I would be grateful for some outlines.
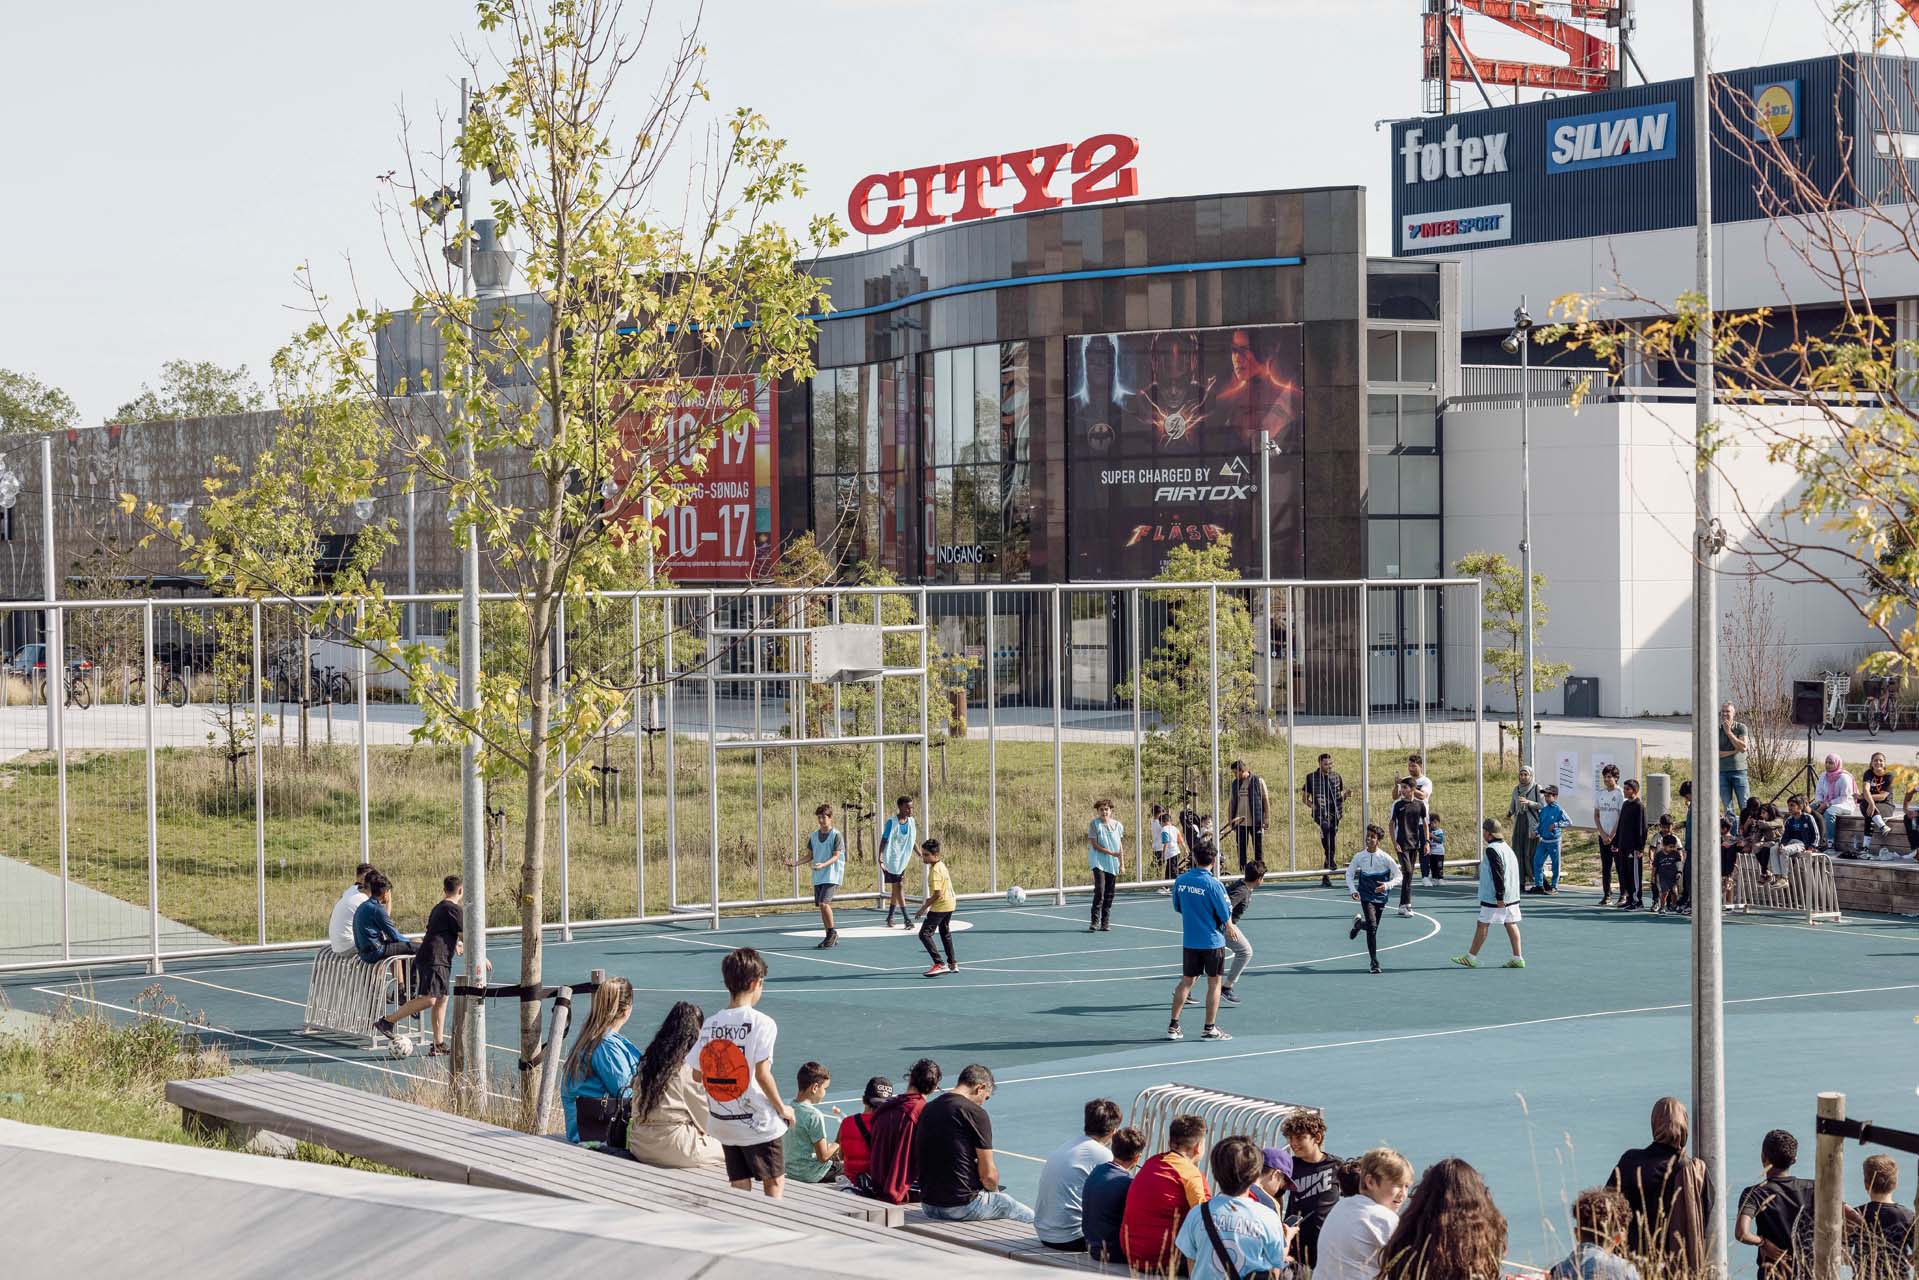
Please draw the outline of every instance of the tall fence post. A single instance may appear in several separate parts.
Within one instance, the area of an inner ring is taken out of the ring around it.
[[[634,791],[636,882],[636,915],[645,916],[645,793],[644,789],[646,724],[643,712],[645,701],[642,693],[650,673],[642,664],[641,617],[641,597],[635,594],[630,601],[630,631],[634,665],[635,685],[631,705],[631,719],[634,741]]]
[[[877,825],[885,811],[885,778],[886,744],[877,740],[874,744],[874,768],[873,815]],[[885,734],[884,706],[885,676],[881,675],[873,677],[874,716],[873,731],[876,738]],[[880,863],[878,844],[878,828],[876,824],[876,842],[874,853],[875,887],[881,899],[887,897],[883,868]],[[876,595],[871,598],[873,605],[873,626],[882,626],[881,597]],[[881,632],[881,667],[886,665],[886,635]],[[930,820],[922,815],[921,826],[930,826]],[[856,717],[855,730],[859,730]]]
[[[1844,1211],[1844,1138],[1841,1134],[1819,1131],[1817,1135],[1815,1174],[1815,1212],[1813,1280],[1840,1280],[1843,1257]],[[1845,1094],[1833,1092],[1823,1092],[1817,1095],[1816,1117],[1818,1122],[1845,1120]]]
[[[1286,730],[1288,749],[1288,802],[1290,869],[1297,872],[1297,817],[1298,813],[1297,752],[1295,712],[1296,703],[1295,680],[1295,650],[1298,625],[1297,588],[1289,586],[1285,590],[1286,648],[1285,652]]]
[[[985,692],[987,723],[987,765],[988,779],[987,812],[989,869],[989,890],[998,892],[997,861],[997,764],[996,753],[997,663],[996,640],[996,594],[990,587],[985,594],[985,634],[984,642],[986,671]]]
[[[1475,802],[1481,831],[1486,815],[1484,777],[1483,726],[1484,713],[1483,594],[1482,585],[1476,582],[1473,586],[1473,638],[1471,648],[1473,662],[1470,677],[1473,688],[1473,749],[1475,773]]]
[[[1053,740],[1055,839],[1055,905],[1064,907],[1064,848],[1065,842],[1063,764],[1063,686],[1065,635],[1062,622],[1062,588],[1056,585],[1051,590],[1052,718]]]
[[[251,623],[250,668],[253,698],[253,731],[251,748],[254,788],[257,940],[262,946],[267,942],[265,841],[263,724],[262,609],[256,600],[251,607]]]
[[[1370,762],[1369,739],[1370,713],[1370,640],[1368,587],[1362,582],[1358,587],[1357,627],[1358,699],[1362,827],[1370,823]]]
[[[720,818],[717,734],[717,613],[716,594],[709,591],[706,596],[706,733],[709,776],[708,797],[709,843],[709,879],[711,929],[720,929],[721,880],[720,871]]]
[[[150,973],[157,976],[163,972],[159,926],[160,912],[158,875],[157,779],[156,730],[155,720],[156,682],[152,677],[154,649],[154,606],[150,600],[143,604],[143,629],[142,670],[149,674],[142,684],[145,697],[144,733],[147,860],[149,908]]]
[[[360,851],[360,862],[370,862],[369,749],[369,727],[366,649],[363,640],[365,628],[364,604],[355,604],[355,670],[357,691],[359,800],[358,811]]]
[[[763,720],[762,640],[760,635],[761,601],[759,595],[750,595],[749,600],[749,640],[752,656],[752,681],[754,741],[764,741]],[[756,872],[759,898],[766,899],[766,833],[763,766],[763,750],[757,747],[753,749],[756,827]]]
[[[1417,687],[1418,749],[1423,761],[1427,748],[1427,657],[1426,618],[1424,606],[1424,584],[1415,587]],[[1430,772],[1430,763],[1426,767]]]
[[[929,667],[932,624],[929,593],[922,587],[919,594],[920,737],[919,761],[920,765],[920,793],[926,813],[925,822],[930,829],[935,817],[931,800],[930,769],[930,697],[931,675]],[[883,801],[875,816],[877,838],[879,814],[885,811]],[[947,713],[950,727],[950,702]]]
[[[1220,809],[1220,789],[1218,735],[1220,727],[1218,696],[1218,588],[1216,584],[1208,584],[1208,699],[1209,721],[1207,732],[1201,736],[1210,742],[1209,759],[1212,816],[1215,842],[1223,851],[1225,830]]]
[[[1143,757],[1142,646],[1141,594],[1138,587],[1129,590],[1129,615],[1132,703],[1132,747],[1135,808],[1136,880],[1145,880],[1144,866],[1145,848],[1145,811],[1143,795]]]
[[[806,735],[808,687],[804,636],[789,637],[789,667],[794,676],[788,687],[788,715],[789,737],[796,743]],[[790,849],[797,854],[801,839],[801,820],[799,747],[789,747],[790,831]],[[789,625],[797,628],[807,625],[807,601],[802,593],[797,611],[788,603]],[[801,873],[796,859],[793,869],[792,895],[796,898],[801,897]]]
[[[663,626],[662,683],[663,687],[663,765],[666,777],[663,792],[665,804],[668,911],[676,911],[680,904],[677,877],[677,767],[675,737],[677,693],[673,599],[664,595],[661,599]]]
[[[49,603],[47,610],[48,642],[47,675],[42,687],[49,706],[50,742],[55,760],[58,852],[60,871],[60,901],[63,959],[72,960],[70,884],[69,805],[67,760],[64,747],[65,695],[64,610],[53,602],[53,585],[50,578],[47,585]],[[29,672],[29,698],[31,694],[31,676]]]

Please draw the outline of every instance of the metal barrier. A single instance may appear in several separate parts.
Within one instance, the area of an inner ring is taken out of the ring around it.
[[[403,1002],[409,989],[410,957],[397,955],[377,965],[366,964],[357,953],[340,954],[329,945],[321,945],[314,954],[302,1034],[329,1033],[366,1041],[369,1048],[379,1048],[383,1040],[373,1025],[395,1004]],[[390,993],[400,998],[389,1003]]]
[[[1843,922],[1829,854],[1774,845],[1772,856],[1774,867],[1782,857],[1786,864],[1783,872],[1761,869],[1755,856],[1742,853],[1735,864],[1733,898],[1727,909],[1741,913],[1764,910],[1805,916],[1810,925],[1824,921]]]
[[[897,795],[913,797],[921,835],[938,834],[962,896],[997,895],[1013,884],[1054,898],[1090,890],[1083,833],[1095,799],[1111,799],[1131,838],[1127,885],[1155,883],[1150,805],[1216,814],[1227,867],[1239,853],[1226,824],[1235,754],[1265,779],[1271,803],[1260,853],[1271,870],[1318,870],[1323,858],[1313,814],[1298,798],[1320,751],[1331,753],[1348,795],[1336,849],[1343,862],[1367,821],[1382,820],[1410,752],[1442,765],[1436,805],[1455,833],[1474,833],[1484,812],[1481,598],[1476,580],[955,585],[608,592],[567,602],[553,664],[561,685],[593,678],[626,694],[620,713],[559,766],[572,779],[548,801],[546,927],[560,931],[810,903],[796,859],[821,800],[840,809],[852,863],[841,901],[878,896],[877,834]],[[312,948],[359,860],[394,875],[403,923],[417,930],[444,874],[458,870],[459,751],[413,740],[425,717],[380,654],[355,643],[356,609],[329,632],[311,629],[313,610],[257,600],[158,599],[0,603],[0,623],[23,613],[47,636],[49,669],[85,653],[99,696],[87,708],[17,683],[0,711],[0,769],[10,769],[0,891],[19,881],[29,908],[0,915],[0,971],[202,956]],[[885,626],[886,672],[856,685],[814,685],[807,679],[805,632],[832,621]],[[489,915],[504,922],[517,915],[511,863],[524,797],[502,782],[489,789]],[[391,596],[423,644],[448,635],[455,596]],[[482,634],[512,644],[510,597],[484,597]],[[157,670],[192,673],[180,706],[135,676]]]
[[[1136,1097],[1127,1123],[1145,1136],[1148,1152],[1164,1151],[1169,1145],[1169,1126],[1176,1115],[1198,1115],[1205,1121],[1209,1146],[1227,1136],[1249,1136],[1259,1147],[1286,1147],[1281,1128],[1287,1116],[1301,1112],[1317,1113],[1318,1109],[1299,1104],[1285,1103],[1181,1084],[1150,1085]]]

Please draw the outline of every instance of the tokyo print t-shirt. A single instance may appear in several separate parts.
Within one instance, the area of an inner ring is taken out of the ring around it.
[[[756,1081],[755,1066],[772,1058],[778,1030],[774,1020],[754,1008],[728,1008],[709,1017],[702,1027],[696,1051],[701,1086],[708,1098],[708,1134],[725,1146],[752,1146],[781,1137],[788,1128]]]

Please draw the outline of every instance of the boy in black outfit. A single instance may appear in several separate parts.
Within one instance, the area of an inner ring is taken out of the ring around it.
[[[1621,875],[1621,895],[1616,909],[1639,909],[1643,904],[1643,856],[1648,836],[1647,812],[1640,796],[1640,785],[1636,779],[1628,779],[1623,783],[1624,799],[1615,836],[1619,870]]]
[[[1409,918],[1412,914],[1412,884],[1416,872],[1430,852],[1430,836],[1427,807],[1412,777],[1402,777],[1396,785],[1397,798],[1392,808],[1389,824],[1401,873],[1398,915]]]
[[[430,912],[415,962],[415,995],[431,999],[432,1046],[428,1056],[443,1056],[450,1052],[445,1036],[447,1001],[451,992],[453,960],[463,949],[463,878],[458,875],[447,875],[443,881],[444,897]]]
[[[1909,1241],[1915,1218],[1911,1210],[1892,1201],[1897,1187],[1896,1161],[1890,1156],[1878,1154],[1867,1158],[1863,1165],[1865,1186],[1870,1198],[1867,1203],[1858,1207],[1859,1226],[1848,1227],[1855,1280],[1911,1280],[1913,1270],[1909,1262]]]

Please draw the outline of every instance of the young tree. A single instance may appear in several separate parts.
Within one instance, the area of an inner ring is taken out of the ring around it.
[[[1454,567],[1459,574],[1481,579],[1483,595],[1483,630],[1490,639],[1485,647],[1486,685],[1511,691],[1515,715],[1523,703],[1524,677],[1524,579],[1519,569],[1500,552],[1473,551],[1460,559]],[[1572,669],[1572,664],[1539,661],[1535,656],[1533,692],[1545,692],[1564,680]],[[1535,642],[1549,615],[1543,598],[1547,582],[1543,573],[1533,573],[1533,613]]]
[[[1779,778],[1792,758],[1791,683],[1787,654],[1772,592],[1762,589],[1757,575],[1744,577],[1723,619],[1721,635],[1722,680],[1726,698],[1734,702],[1740,717],[1751,731],[1748,761],[1754,779],[1771,782]]]
[[[70,397],[62,390],[45,383],[30,374],[0,368],[0,437],[67,430],[79,425],[79,413]]]
[[[1251,616],[1241,593],[1222,590],[1217,597],[1217,674],[1208,669],[1216,653],[1211,640],[1212,619],[1208,591],[1191,587],[1145,593],[1143,603],[1166,608],[1165,624],[1140,667],[1139,692],[1142,710],[1152,716],[1156,725],[1142,745],[1141,763],[1145,784],[1175,803],[1193,777],[1208,778],[1216,755],[1223,766],[1236,752],[1239,734],[1254,710],[1256,683],[1253,668],[1254,642]],[[1240,577],[1231,562],[1230,539],[1224,538],[1202,550],[1182,545],[1171,550],[1156,581],[1189,584],[1227,583]],[[1218,721],[1212,717],[1211,681],[1217,679]],[[1134,697],[1131,681],[1115,690],[1122,701]]]
[[[107,421],[114,423],[132,423],[172,419],[195,418],[258,411],[264,407],[264,397],[244,364],[225,369],[214,362],[173,359],[162,364],[158,389],[143,382],[137,395],[120,406]]]
[[[814,220],[804,243],[770,218],[774,205],[803,194],[803,171],[755,112],[733,111],[700,144],[696,114],[709,99],[698,32],[687,32],[656,58],[653,27],[627,28],[619,0],[481,0],[469,75],[479,86],[437,165],[412,153],[390,179],[389,219],[405,225],[388,242],[414,293],[409,313],[396,319],[356,300],[343,310],[307,276],[315,319],[279,359],[304,394],[280,403],[289,420],[334,418],[357,431],[342,451],[354,465],[279,460],[326,485],[333,500],[350,504],[403,480],[447,491],[455,543],[477,534],[491,589],[503,593],[522,639],[518,670],[482,672],[476,713],[468,713],[437,649],[402,642],[399,621],[376,583],[360,574],[328,584],[335,619],[364,618],[354,638],[405,671],[428,740],[478,744],[483,769],[517,777],[526,801],[518,897],[522,984],[542,983],[547,802],[594,735],[631,712],[636,672],[654,666],[654,655],[625,655],[623,672],[552,664],[554,630],[594,593],[629,585],[633,551],[655,538],[653,526],[624,513],[663,510],[687,498],[718,438],[752,421],[751,381],[811,376],[810,344],[825,291],[802,260],[841,235],[831,219]],[[490,218],[517,247],[522,297],[476,304],[457,269],[477,232],[452,207],[450,167],[490,174]],[[398,322],[416,325],[440,357],[394,386],[381,381],[376,359],[381,329]],[[253,481],[232,495],[234,524],[274,518]],[[254,581],[275,569],[249,561],[238,538],[216,581]],[[523,1063],[537,1058],[542,1005],[523,1002],[518,1019]],[[668,176],[669,162],[698,152],[690,183]],[[656,84],[628,86],[645,58],[660,68]],[[638,119],[618,120],[617,103],[642,103]],[[522,1093],[530,1099],[538,1073],[522,1069]],[[689,206],[678,220],[659,211]]]

